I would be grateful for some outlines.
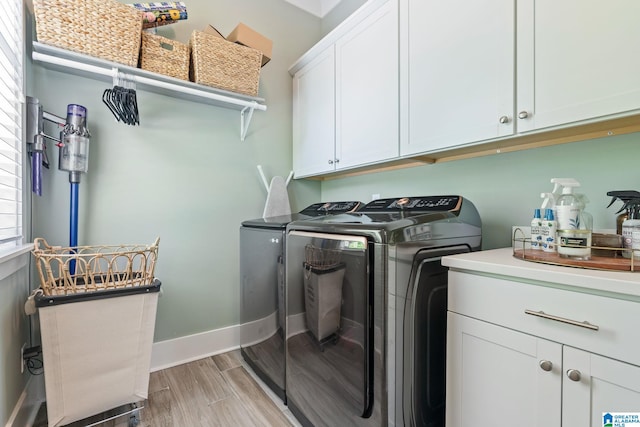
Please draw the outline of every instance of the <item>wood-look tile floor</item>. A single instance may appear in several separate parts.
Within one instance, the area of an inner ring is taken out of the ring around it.
[[[270,427],[291,426],[298,427],[298,423],[285,405],[252,372],[242,359],[239,350],[229,352],[151,373],[147,401],[139,403],[145,407],[139,410],[139,427],[254,427],[261,426]],[[128,426],[127,416],[104,422],[112,414],[104,413],[70,424],[69,427],[78,427],[96,423],[102,427]],[[46,405],[42,406],[33,427],[47,427]]]

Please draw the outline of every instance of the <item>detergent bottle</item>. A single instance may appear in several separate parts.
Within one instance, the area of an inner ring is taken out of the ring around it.
[[[531,249],[536,250],[542,250],[542,239],[541,230],[542,224],[541,211],[538,207],[534,211],[534,215],[531,224],[531,241],[530,245]]]
[[[553,210],[549,208],[546,208],[545,211],[544,219],[540,228],[541,239],[542,243],[542,250],[545,252],[556,252],[557,250],[556,235],[557,237],[557,223],[554,216]]]
[[[573,189],[580,186],[579,182],[571,178],[555,178],[550,181],[563,189],[561,196],[556,199],[556,214],[557,228],[558,254],[562,257],[584,260],[590,259],[591,251],[592,226],[593,222],[591,215],[585,212],[584,208],[587,201],[586,196],[579,194],[574,194]]]

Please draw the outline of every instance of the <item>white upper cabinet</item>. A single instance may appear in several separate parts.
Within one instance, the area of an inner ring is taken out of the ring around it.
[[[293,77],[293,169],[297,178],[328,173],[397,158],[399,154],[398,67],[398,0],[373,0],[368,2],[316,45],[289,69]]]
[[[402,122],[401,155],[410,155],[514,134],[513,118],[515,75],[515,2],[511,0],[488,0],[483,2],[419,0],[400,0],[400,22],[401,118]]]
[[[518,2],[517,20],[518,32],[517,59],[517,113],[524,117],[517,120],[518,133],[619,114],[627,114],[640,108],[640,57],[637,53],[640,49],[640,26],[637,21],[640,16],[640,2],[633,0],[600,1],[596,0],[527,0]]]
[[[421,0],[369,0],[293,65],[289,71],[294,77],[294,170],[297,177],[326,174],[360,167],[410,159],[435,161],[460,154],[471,155],[498,148],[512,150],[522,146],[544,146],[555,142],[553,131],[564,132],[566,127],[576,129],[572,134],[563,133],[562,141],[579,140],[593,134],[594,129],[629,133],[638,126],[629,124],[640,112],[640,37],[640,0],[598,0],[486,0],[482,2]],[[309,70],[310,63],[326,53],[332,53],[333,70]],[[297,73],[313,73],[319,80],[323,75],[325,80],[303,90],[305,76]],[[321,98],[322,102],[312,101],[311,96]]]
[[[296,176],[306,176],[313,175],[334,170],[335,149],[335,70],[334,47],[332,44],[295,74],[293,80],[293,167]]]
[[[395,158],[399,155],[398,67],[398,0],[390,0],[340,39],[336,43],[336,170],[378,161]]]

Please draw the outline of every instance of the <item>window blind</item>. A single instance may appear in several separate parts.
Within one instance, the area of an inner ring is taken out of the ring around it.
[[[3,0],[0,5],[0,253],[22,244],[23,173],[23,83],[24,79],[23,60],[24,55],[23,8],[22,0]]]

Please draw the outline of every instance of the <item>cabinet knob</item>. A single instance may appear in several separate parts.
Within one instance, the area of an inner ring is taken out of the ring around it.
[[[567,375],[570,380],[578,382],[581,378],[581,374],[580,371],[573,369],[569,369],[568,371],[567,369]]]
[[[499,118],[499,122],[502,124],[506,124],[510,122],[510,120],[508,116],[502,116]]]
[[[328,164],[332,165],[334,162],[333,160],[328,160]]]
[[[540,368],[545,371],[548,372],[552,370],[552,366],[553,366],[552,362],[548,360],[541,360],[539,363]]]
[[[522,111],[518,114],[518,118],[521,119],[526,119],[529,115],[527,111]]]
[[[340,160],[339,159],[335,159],[335,163],[339,163]]]

